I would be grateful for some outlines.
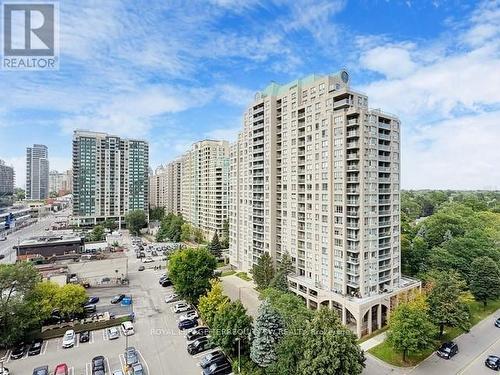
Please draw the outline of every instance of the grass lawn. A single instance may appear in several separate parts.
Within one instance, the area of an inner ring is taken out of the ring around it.
[[[240,272],[236,273],[236,276],[246,281],[251,281],[252,279],[248,276],[246,272]]]
[[[441,342],[449,341],[464,333],[460,328],[449,328],[445,327],[445,331],[442,340],[436,340],[436,344],[435,347],[416,353],[409,353],[406,363],[402,361],[402,353],[393,351],[395,350],[386,342],[384,342],[370,349],[369,352],[376,357],[392,365],[402,367],[407,367],[414,366],[429,356],[434,350],[438,348]],[[469,303],[472,327],[500,308],[500,299],[493,301],[489,301],[485,309],[481,302],[474,301]]]
[[[232,270],[225,270],[227,271],[223,271],[221,275],[221,277],[228,276],[232,275],[236,273],[236,271]]]

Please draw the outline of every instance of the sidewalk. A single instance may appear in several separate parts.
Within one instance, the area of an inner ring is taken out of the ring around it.
[[[386,333],[385,331],[361,343],[360,346],[365,352],[383,342],[386,338]]]
[[[255,284],[251,281],[246,281],[234,275],[226,276],[220,278],[225,293],[230,299],[234,301],[240,299],[242,303],[248,311],[248,314],[254,317],[257,315],[257,310],[260,305],[261,301],[259,298],[259,293],[255,289]]]

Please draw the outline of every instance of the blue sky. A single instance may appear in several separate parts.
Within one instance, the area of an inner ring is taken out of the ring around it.
[[[207,137],[234,140],[241,125],[241,114],[256,92],[272,81],[284,83],[312,73],[330,73],[346,68],[351,72],[352,88],[368,93],[370,106],[397,114],[403,121],[402,162],[402,188],[500,188],[500,1],[402,1],[394,0],[322,1],[298,0],[294,1],[224,0],[200,1],[70,1],[60,1],[61,17],[60,70],[55,72],[0,72],[0,157],[16,167],[17,185],[24,186],[24,150],[29,144],[42,143],[48,146],[52,169],[64,170],[71,166],[71,137],[73,129],[84,128],[150,140],[151,166],[155,167],[181,154],[192,142]]]

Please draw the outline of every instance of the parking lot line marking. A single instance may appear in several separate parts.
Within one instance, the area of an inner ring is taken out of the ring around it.
[[[69,375],[74,375],[74,367],[70,367],[68,370],[69,370]]]
[[[85,368],[86,375],[90,375],[91,373],[91,365],[90,363],[86,363]]]
[[[125,368],[125,361],[124,354],[119,354],[120,365],[122,369]]]
[[[92,344],[94,344],[94,331],[90,331],[90,338],[89,342]]]
[[[137,352],[142,359],[144,363],[147,370],[147,375],[150,375],[149,367],[147,362],[140,351],[138,349]]]
[[[44,354],[42,355],[46,354],[47,348],[49,343],[48,339],[46,342],[45,340],[43,345],[41,354]]]
[[[108,358],[106,357],[105,356],[105,361],[107,369],[107,373],[110,374],[111,374],[111,372]]]
[[[107,333],[105,329],[102,331],[103,339],[105,342],[107,339]]]
[[[78,341],[75,337],[76,344],[75,342],[74,347],[78,348],[79,346],[79,339]]]

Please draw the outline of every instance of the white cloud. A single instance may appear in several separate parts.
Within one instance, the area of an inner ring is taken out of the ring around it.
[[[229,103],[237,106],[244,107],[248,106],[254,96],[256,91],[240,87],[230,84],[223,84],[218,87],[220,94],[221,99]]]
[[[230,142],[233,142],[237,140],[237,137],[239,133],[242,129],[242,125],[237,125],[233,127],[231,127],[214,129],[206,133],[206,137],[210,139],[222,140],[226,140]],[[238,124],[238,120],[234,123]]]
[[[367,69],[378,72],[389,78],[396,78],[403,77],[413,71],[416,67],[416,65],[413,61],[408,50],[408,46],[404,47],[400,46],[392,46],[381,46],[368,50],[361,58],[361,64]]]

